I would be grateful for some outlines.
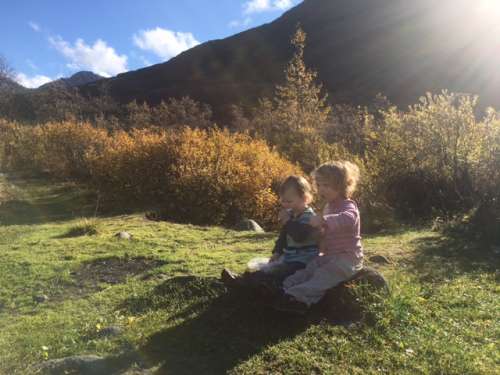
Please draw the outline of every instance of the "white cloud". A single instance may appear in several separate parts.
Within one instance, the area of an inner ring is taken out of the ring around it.
[[[252,21],[252,19],[251,17],[247,17],[241,20],[234,20],[229,23],[228,26],[232,28],[241,27],[245,27],[249,25]]]
[[[151,51],[163,59],[168,59],[173,57],[186,50],[198,45],[200,42],[196,40],[192,33],[176,32],[158,27],[154,29],[146,30],[141,30],[138,34],[134,34],[133,39],[135,45],[143,50]]]
[[[43,75],[27,76],[27,75],[23,73],[20,73],[16,74],[15,79],[18,83],[25,87],[30,88],[36,88],[44,84],[53,81],[51,80],[54,80],[49,77]]]
[[[50,37],[48,41],[70,62],[66,65],[74,70],[83,69],[90,70],[97,74],[105,77],[109,77],[127,71],[127,55],[118,55],[115,50],[104,41],[99,38],[92,46],[88,45],[81,39],[77,39],[73,46],[69,43],[60,37]]]
[[[36,32],[40,32],[41,30],[40,26],[36,23],[32,21],[31,21],[29,22],[28,23],[28,24],[30,27],[31,28]]]
[[[33,70],[37,70],[39,69],[37,65],[31,60],[30,59],[26,59],[26,64]]]
[[[244,14],[250,14],[263,12],[270,11],[284,10],[289,8],[294,5],[294,0],[250,0],[243,4]]]
[[[148,60],[148,59],[143,56],[140,56],[139,58],[142,62],[144,65],[145,66],[150,66],[154,64],[152,63]]]
[[[294,4],[293,0],[275,0],[274,3],[274,7],[277,9],[284,10],[289,8],[293,6]]]

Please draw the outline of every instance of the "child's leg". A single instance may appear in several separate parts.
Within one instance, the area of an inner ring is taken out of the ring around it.
[[[273,268],[267,271],[263,271],[247,272],[241,275],[241,282],[250,287],[258,287],[263,285],[276,286],[281,287],[284,279],[293,274],[297,271],[305,267],[305,265],[299,262],[293,262],[289,263],[283,263],[275,265]]]
[[[267,274],[268,280],[268,284],[278,289],[282,287],[284,280],[298,271],[303,269],[307,266],[303,263],[299,262],[291,262],[289,263],[282,263],[278,265],[271,269]]]
[[[327,290],[352,277],[355,273],[361,269],[362,263],[354,264],[349,260],[335,258],[335,259],[321,265],[315,269],[313,275],[306,281],[299,284],[295,284],[289,288],[285,288],[285,293],[292,296],[298,301],[305,303],[309,306],[312,304],[319,302]]]
[[[297,271],[285,279],[282,284],[285,290],[295,285],[300,284],[305,282],[312,277],[318,265],[319,258],[316,258],[309,262],[305,268]]]

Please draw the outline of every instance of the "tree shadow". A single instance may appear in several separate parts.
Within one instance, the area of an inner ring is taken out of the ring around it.
[[[499,270],[500,262],[500,254],[493,252],[489,246],[460,237],[442,236],[428,236],[412,241],[417,250],[417,254],[414,258],[410,260],[409,265],[419,276],[422,281],[441,282],[452,279],[459,275],[467,274],[488,273],[494,273]]]
[[[110,200],[100,201],[97,192],[72,182],[53,180],[44,175],[9,174],[2,177],[7,184],[13,185],[15,189],[19,190],[18,194],[8,195],[0,204],[0,225],[4,226],[25,225],[34,225],[52,222],[61,222],[73,220],[78,218],[98,216],[103,217],[109,217],[144,212],[145,206],[133,206],[131,202],[115,201]]]
[[[77,217],[91,216],[95,212],[96,195],[89,191],[78,188],[71,184],[55,183],[39,178],[28,178],[10,177],[6,180],[14,185],[27,187],[30,192],[29,197],[25,197],[16,198],[12,197],[0,203],[0,225],[6,226],[13,225],[29,225],[42,224],[48,222],[54,222],[71,220]]]
[[[183,321],[181,323],[155,333],[148,338],[146,344],[139,349],[140,356],[149,367],[160,366],[157,374],[223,374],[244,360],[261,351],[264,347],[295,336],[305,330],[310,323],[306,317],[287,316],[260,305],[255,296],[248,294],[227,293],[223,285],[215,279],[188,276],[170,279],[156,288],[152,293],[141,300],[130,300],[124,304],[129,307],[155,309],[173,309],[174,305],[180,301],[188,302],[168,318],[169,322]],[[163,302],[159,302],[154,296],[160,293],[164,295]]]

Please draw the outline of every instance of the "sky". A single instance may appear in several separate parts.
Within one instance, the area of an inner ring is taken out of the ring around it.
[[[81,70],[89,70],[106,77],[166,61],[183,51],[209,40],[220,39],[274,20],[291,7],[298,4],[301,0],[147,0],[141,2],[134,0],[94,0],[80,1],[46,0],[2,0],[0,11],[0,53],[14,70],[16,81],[27,87],[36,87],[55,79],[69,76]]]

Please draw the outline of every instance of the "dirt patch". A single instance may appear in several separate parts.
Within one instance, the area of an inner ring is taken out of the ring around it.
[[[72,276],[78,286],[84,289],[92,288],[97,289],[101,283],[113,284],[117,284],[125,282],[127,277],[139,275],[149,270],[166,264],[167,262],[157,259],[145,257],[126,258],[114,257],[97,259],[83,263],[77,270],[72,272]]]

